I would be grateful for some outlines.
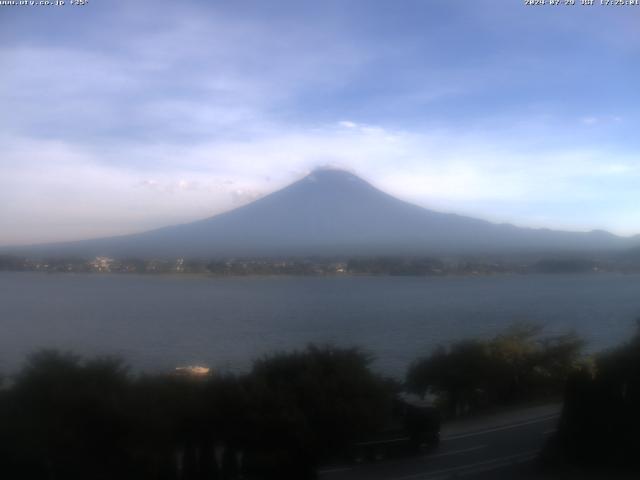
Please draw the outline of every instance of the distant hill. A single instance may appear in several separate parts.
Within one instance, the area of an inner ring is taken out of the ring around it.
[[[436,212],[400,200],[379,190],[357,176],[342,170],[320,169],[285,188],[237,209],[196,222],[162,228],[139,234],[91,240],[35,246],[20,250],[34,254],[133,257],[147,258],[157,257],[302,256],[357,255],[428,255],[439,254],[545,252],[586,252],[619,250],[640,244],[640,238],[624,238],[602,231],[583,233],[521,228],[508,224],[498,224],[463,216]]]
[[[640,246],[636,246],[632,248],[621,252],[620,259],[624,262],[628,264],[633,264],[637,265],[640,264]]]

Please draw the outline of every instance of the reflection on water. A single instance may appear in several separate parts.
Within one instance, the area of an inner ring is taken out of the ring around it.
[[[88,354],[100,353],[121,355],[137,369],[170,370],[179,365],[209,365],[218,370],[245,370],[253,358],[267,352],[304,346],[308,342],[331,342],[341,345],[360,345],[377,357],[374,367],[385,373],[401,376],[409,362],[434,346],[469,336],[491,336],[515,321],[530,321],[545,324],[548,335],[574,329],[588,340],[587,350],[597,350],[620,343],[634,331],[636,317],[640,316],[640,276],[609,274],[587,275],[545,275],[478,277],[282,277],[222,278],[119,275],[52,275],[25,273],[1,273],[0,278],[0,371],[14,370],[28,352],[41,347],[56,347]]]

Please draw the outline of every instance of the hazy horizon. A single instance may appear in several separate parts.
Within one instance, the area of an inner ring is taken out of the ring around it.
[[[640,233],[637,186],[640,175],[635,105],[638,94],[632,81],[640,72],[637,58],[639,8],[565,6],[537,8],[486,1],[462,3],[409,1],[399,6],[361,1],[309,3],[284,0],[277,2],[95,2],[82,7],[3,7],[0,11],[0,63],[7,86],[0,93],[0,247],[123,235],[206,218],[245,204],[296,181],[317,166],[328,165],[351,170],[385,192],[421,207],[526,227],[576,231],[600,229],[627,236]]]
[[[279,191],[283,190],[292,185],[306,178],[312,177],[315,172],[322,171],[328,171],[345,172],[354,175],[368,183],[378,190],[384,193],[388,193],[372,184],[356,172],[346,169],[336,167],[329,165],[323,165],[313,169],[283,187],[267,193],[249,201],[245,204],[235,205],[226,210],[214,214],[207,217],[195,219],[189,222],[180,222],[170,225],[161,225],[157,228],[171,227],[181,225],[186,225],[190,223],[208,219],[224,213],[231,212],[245,205],[250,204]],[[60,241],[61,243],[70,242],[108,238],[112,236],[102,236],[98,237],[80,238]],[[23,247],[36,246],[51,243],[59,243],[54,241],[54,242],[33,243],[9,245],[7,247]],[[117,237],[121,236],[126,237],[132,234],[143,233],[151,230],[142,230],[113,235],[113,237]],[[546,230],[546,227],[531,227],[527,225],[519,225],[515,223],[508,223],[521,228],[529,228]],[[582,232],[579,230],[565,230],[559,229],[555,231]],[[627,238],[635,237],[637,235],[619,235],[620,237]],[[601,231],[596,228],[591,230],[583,230],[586,232]],[[447,213],[458,214],[458,212],[447,212],[441,211],[437,213]],[[480,217],[468,217],[483,220],[486,220]],[[416,205],[409,201],[408,204]],[[428,209],[429,207],[422,207]]]

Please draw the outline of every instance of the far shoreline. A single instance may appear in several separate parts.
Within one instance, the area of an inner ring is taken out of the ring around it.
[[[498,272],[476,273],[420,274],[355,273],[327,274],[301,274],[281,273],[262,274],[256,273],[242,274],[185,273],[169,272],[156,273],[146,272],[76,272],[52,271],[22,271],[0,270],[0,274],[30,274],[46,276],[81,276],[104,277],[137,277],[183,279],[247,279],[270,278],[358,278],[470,278],[548,276],[578,276],[582,277],[607,275],[632,276],[640,275],[640,271],[616,271],[618,270],[587,272]]]

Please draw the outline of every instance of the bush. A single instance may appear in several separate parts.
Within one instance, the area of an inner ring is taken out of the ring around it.
[[[478,340],[467,340],[454,343],[447,349],[441,347],[431,354],[412,363],[407,372],[406,381],[409,390],[422,395],[429,391],[439,396],[449,416],[456,416],[496,405],[508,405],[523,401],[561,394],[568,374],[576,368],[583,343],[576,335],[541,338],[538,326],[518,325],[488,341]]]
[[[383,425],[391,411],[393,396],[393,387],[368,369],[371,358],[357,349],[343,349],[332,347],[319,347],[311,345],[304,351],[278,354],[258,360],[254,366],[251,378],[260,389],[274,400],[290,418],[298,418],[296,429],[305,433],[306,443],[317,458],[325,458],[342,453],[356,440],[374,431]]]
[[[9,392],[5,392],[3,430],[13,441],[4,447],[6,470],[14,474],[13,478],[46,478],[50,477],[72,479],[85,477],[87,471],[96,471],[94,478],[111,478],[125,466],[129,466],[126,450],[128,428],[126,420],[125,402],[128,378],[126,370],[119,361],[106,358],[83,363],[78,356],[51,351],[43,351],[31,356]]]
[[[562,460],[582,466],[600,466],[608,469],[616,467],[640,471],[640,442],[637,435],[640,430],[640,326],[638,332],[634,338],[626,344],[596,356],[594,369],[573,373],[567,386],[563,411],[554,452],[546,453]]]
[[[258,360],[248,375],[198,378],[157,375],[131,376],[121,361],[109,358],[86,360],[69,353],[43,351],[30,356],[11,387],[0,391],[0,465],[3,478],[38,479],[161,479],[238,478],[242,470],[250,478],[299,479],[314,478],[316,461],[338,455],[348,443],[375,429],[391,401],[391,387],[369,370],[369,357],[358,350],[310,346],[304,351],[278,354]]]

